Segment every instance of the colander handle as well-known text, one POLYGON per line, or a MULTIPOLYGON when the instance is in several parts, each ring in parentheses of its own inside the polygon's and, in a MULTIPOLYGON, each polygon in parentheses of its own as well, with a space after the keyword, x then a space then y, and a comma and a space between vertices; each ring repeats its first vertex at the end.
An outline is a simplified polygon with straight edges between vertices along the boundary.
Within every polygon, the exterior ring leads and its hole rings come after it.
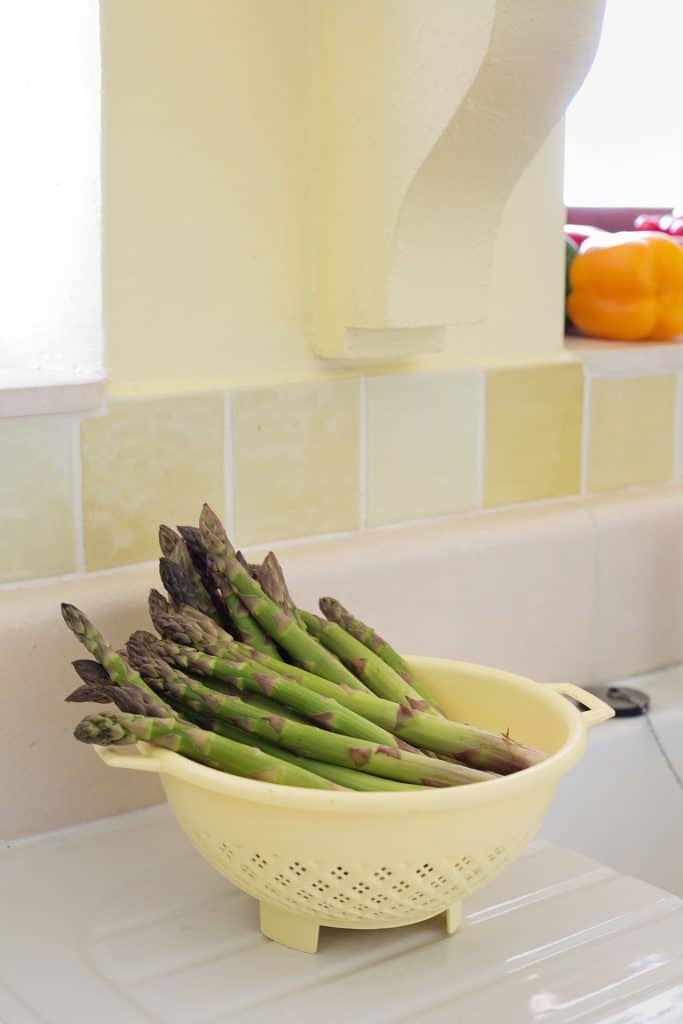
POLYGON ((586 690, 574 684, 561 682, 548 684, 555 692, 572 698, 584 705, 590 710, 581 713, 581 720, 588 728, 599 724, 613 717, 615 713, 613 708, 605 702, 586 690))
POLYGON ((112 767, 160 773, 161 765, 157 757, 142 750, 136 754, 122 752, 117 746, 106 747, 95 745, 94 749, 103 762, 112 767))

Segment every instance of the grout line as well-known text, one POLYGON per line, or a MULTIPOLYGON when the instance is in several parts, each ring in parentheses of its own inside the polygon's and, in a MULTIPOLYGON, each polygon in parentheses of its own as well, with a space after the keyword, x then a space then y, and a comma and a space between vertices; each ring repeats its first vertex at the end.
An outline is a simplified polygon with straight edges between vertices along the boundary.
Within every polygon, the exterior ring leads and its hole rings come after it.
POLYGON ((486 455, 486 437, 487 433, 486 426, 487 421, 486 414, 487 391, 486 384, 486 372, 483 368, 478 373, 478 395, 476 455, 477 463, 475 493, 475 509, 480 510, 484 509, 486 455))
POLYGON ((224 429, 223 433, 224 443, 224 461, 223 465, 224 477, 224 504, 228 530, 231 534, 235 533, 234 471, 233 448, 232 411, 232 396, 227 391, 224 395, 224 429))
POLYGON ((601 578, 600 567, 600 534, 598 518, 595 508, 589 506, 586 511, 590 525, 591 572, 589 597, 590 611, 588 630, 588 649, 586 663, 587 685, 595 685, 597 681, 596 676, 598 660, 598 647, 599 639, 602 634, 599 621, 600 613, 600 602, 599 598, 601 578))
POLYGON ((81 447, 80 441, 81 425, 80 417, 74 417, 71 424, 71 475, 73 510, 73 519, 75 562, 77 573, 86 573, 87 569, 86 562, 84 535, 84 522, 82 474, 81 447))
POLYGON ((680 479, 681 473, 681 458, 683 454, 681 450, 681 429, 683 425, 682 420, 683 388, 683 373, 676 373, 676 380, 675 404, 674 413, 674 433, 673 456, 673 470, 672 479, 675 483, 680 479))
MULTIPOLYGON (((660 485, 644 484, 632 485, 622 488, 617 492, 599 492, 584 496, 576 494, 478 509, 467 509, 438 516, 427 517, 368 527, 364 530, 352 529, 302 536, 266 540, 243 547, 245 553, 260 551, 267 547, 289 548, 297 546, 328 542, 340 539, 395 532, 407 528, 437 526, 450 521, 454 524, 465 525, 479 522, 483 524, 499 515, 523 514, 527 512, 539 512, 545 509, 570 512, 575 509, 586 508, 590 511, 594 503, 610 503, 636 499, 660 499, 668 496, 675 491, 683 492, 683 485, 669 482, 660 485)), ((59 574, 52 576, 0 582, 0 594, 6 591, 31 588, 86 578, 104 577, 158 567, 157 559, 102 569, 59 574)))
POLYGON ((363 530, 367 529, 367 517, 368 513, 367 500, 368 485, 367 442, 367 379, 363 374, 359 379, 360 384, 359 407, 359 507, 360 529, 363 530))
POLYGON ((580 482, 580 492, 582 496, 588 495, 589 491, 588 483, 589 469, 590 429, 590 416, 592 385, 592 376, 584 367, 584 386, 582 419, 580 482))

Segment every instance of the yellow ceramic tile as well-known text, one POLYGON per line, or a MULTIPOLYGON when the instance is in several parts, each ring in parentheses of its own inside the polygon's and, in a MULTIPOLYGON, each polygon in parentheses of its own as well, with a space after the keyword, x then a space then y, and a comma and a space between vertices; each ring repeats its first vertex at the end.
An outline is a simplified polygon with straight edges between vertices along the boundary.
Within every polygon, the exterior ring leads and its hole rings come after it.
POLYGON ((55 575, 76 570, 72 486, 72 423, 66 418, 39 417, 34 419, 7 420, 0 422, 0 582, 55 575))
POLYGON ((590 490, 607 490, 632 485, 664 482, 671 479, 673 470, 676 381, 674 374, 628 379, 594 379, 591 384, 588 484, 590 490))
POLYGON ((84 522, 87 568, 98 569, 148 560, 158 556, 157 531, 159 523, 196 523, 203 502, 207 501, 221 516, 224 511, 224 432, 223 399, 215 394, 156 399, 117 400, 111 403, 109 415, 83 422, 81 439, 82 447, 84 522))
POLYGON ((479 454, 479 410, 481 399, 481 376, 476 373, 430 373, 372 377, 367 380, 367 495, 368 525, 372 526, 444 514, 472 507, 477 501, 479 454))
POLYGON ((583 370, 579 364, 563 364, 493 370, 486 376, 486 442, 485 505, 492 506, 564 496, 579 492, 580 479, 583 384, 583 370))
POLYGON ((359 521, 359 380, 346 379, 300 384, 278 388, 239 391, 233 397, 232 422, 236 536, 241 545, 264 541, 358 528, 359 521))

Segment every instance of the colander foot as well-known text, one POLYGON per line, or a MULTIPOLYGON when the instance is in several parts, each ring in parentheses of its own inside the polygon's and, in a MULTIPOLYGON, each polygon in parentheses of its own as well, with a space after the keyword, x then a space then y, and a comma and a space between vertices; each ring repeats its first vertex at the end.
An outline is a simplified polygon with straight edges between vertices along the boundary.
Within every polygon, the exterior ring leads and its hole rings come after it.
POLYGON ((447 933, 451 935, 457 930, 462 920, 462 904, 459 902, 450 906, 445 912, 447 933))
POLYGON ((308 953, 317 953, 319 926, 314 920, 286 911, 267 902, 260 902, 260 929, 264 936, 289 948, 308 953))

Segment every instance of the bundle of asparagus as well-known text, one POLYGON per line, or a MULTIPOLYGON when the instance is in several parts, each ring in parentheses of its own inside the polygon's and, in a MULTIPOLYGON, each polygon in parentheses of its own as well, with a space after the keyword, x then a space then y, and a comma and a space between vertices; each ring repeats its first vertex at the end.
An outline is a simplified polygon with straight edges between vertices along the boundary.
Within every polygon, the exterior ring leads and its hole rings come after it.
POLYGON ((539 762, 545 755, 510 738, 447 719, 393 647, 331 597, 320 599, 322 617, 295 606, 276 556, 271 552, 260 565, 249 564, 232 545, 218 517, 205 504, 197 527, 160 528, 160 577, 168 597, 153 589, 149 598, 150 617, 158 635, 137 630, 117 653, 84 614, 72 605, 61 605, 66 624, 96 660, 80 659, 73 663, 82 683, 66 700, 114 704, 115 710, 88 715, 75 728, 76 739, 100 745, 129 744, 141 739, 221 771, 272 783, 322 789, 342 789, 380 792, 471 784, 515 772, 539 762))

